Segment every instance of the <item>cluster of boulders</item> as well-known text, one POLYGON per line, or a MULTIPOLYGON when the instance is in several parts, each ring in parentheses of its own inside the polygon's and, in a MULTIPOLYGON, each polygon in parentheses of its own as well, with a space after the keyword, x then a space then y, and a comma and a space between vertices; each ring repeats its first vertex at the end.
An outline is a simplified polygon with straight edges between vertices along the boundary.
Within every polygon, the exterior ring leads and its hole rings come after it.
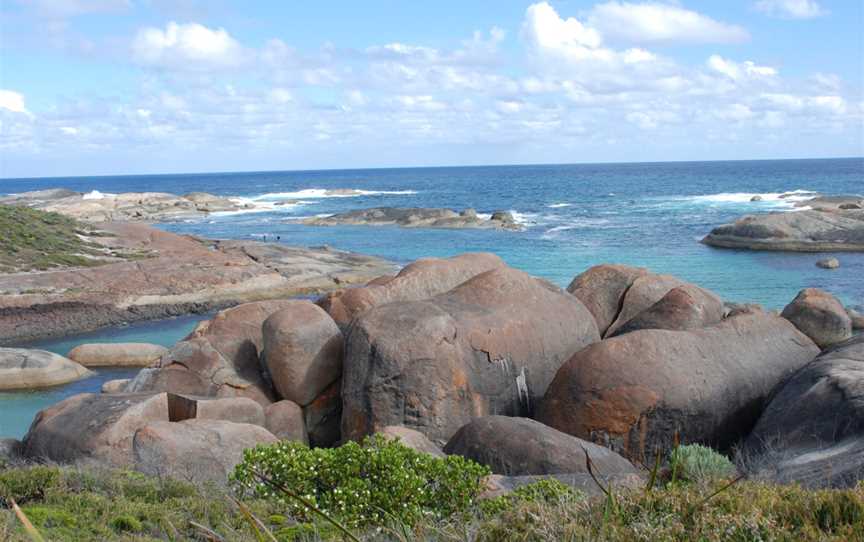
POLYGON ((819 485, 850 485, 864 463, 862 341, 852 338, 852 323, 843 306, 824 291, 805 290, 779 315, 754 306, 726 305, 716 294, 677 278, 621 265, 598 265, 577 276, 566 290, 512 268, 492 254, 467 254, 448 259, 424 259, 360 287, 333 292, 316 301, 283 300, 248 303, 218 313, 129 381, 115 384, 105 393, 74 396, 39 413, 21 447, 25 456, 60 461, 94 459, 151 473, 218 481, 240 460, 242 449, 283 438, 326 447, 381 432, 427 454, 460 454, 489 466, 497 477, 490 481, 492 492, 518 486, 539 476, 550 476, 591 491, 588 457, 597 477, 623 486, 637 483, 645 466, 678 443, 703 443, 727 452, 744 441, 755 474, 819 485), (825 476, 803 473, 811 463, 825 476), (832 415, 832 427, 821 425, 832 415))

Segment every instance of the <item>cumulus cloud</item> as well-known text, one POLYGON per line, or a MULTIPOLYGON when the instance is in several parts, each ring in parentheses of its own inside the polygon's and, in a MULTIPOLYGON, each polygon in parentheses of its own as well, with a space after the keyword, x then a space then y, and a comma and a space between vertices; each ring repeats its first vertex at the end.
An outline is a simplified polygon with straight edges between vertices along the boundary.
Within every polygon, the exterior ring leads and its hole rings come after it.
POLYGON ((25 106, 25 102, 24 97, 21 93, 5 89, 0 89, 0 109, 4 109, 16 113, 21 113, 30 116, 32 115, 25 106))
POLYGON ((164 29, 148 27, 139 30, 132 43, 133 57, 141 64, 159 67, 170 67, 179 69, 194 70, 233 67, 241 63, 244 56, 244 49, 224 28, 212 29, 197 23, 179 24, 173 21, 168 23, 164 29))
POLYGON ((743 27, 720 22, 702 14, 674 5, 654 2, 638 3, 612 1, 594 6, 588 19, 589 24, 600 31, 604 36, 621 39, 634 43, 734 43, 749 40, 749 33, 743 27))
POLYGON ((756 10, 760 11, 769 15, 782 18, 801 19, 809 19, 827 15, 827 11, 821 7, 819 3, 814 0, 759 0, 754 6, 756 10))

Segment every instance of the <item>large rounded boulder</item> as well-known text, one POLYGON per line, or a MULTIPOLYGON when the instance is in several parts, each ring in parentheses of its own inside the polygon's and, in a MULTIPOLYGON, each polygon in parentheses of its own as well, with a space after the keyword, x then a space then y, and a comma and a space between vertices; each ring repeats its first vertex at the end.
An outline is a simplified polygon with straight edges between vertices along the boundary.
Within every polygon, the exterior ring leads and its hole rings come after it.
POLYGON ((69 383, 94 374, 81 365, 62 356, 47 351, 13 348, 0 348, 0 391, 44 388, 69 383))
POLYGON ((616 319, 621 308, 624 296, 635 280, 650 273, 646 269, 614 264, 602 264, 590 268, 573 279, 566 290, 581 300, 595 318, 600 334, 604 335, 610 326, 616 319))
POLYGON ((153 476, 166 476, 189 481, 225 484, 234 467, 243 460, 243 451, 256 445, 277 442, 277 438, 265 429, 256 425, 218 420, 196 419, 179 422, 154 422, 143 427, 134 434, 133 445, 134 465, 137 470, 153 476))
POLYGON ((444 447, 444 453, 460 455, 490 467, 493 473, 511 476, 524 475, 587 473, 586 453, 596 470, 605 474, 620 473, 638 473, 637 469, 627 460, 609 449, 564 433, 533 420, 525 418, 498 416, 487 416, 473 420, 458 431, 444 447))
POLYGON ((745 443, 742 455, 750 464, 750 469, 758 475, 766 476, 785 483, 796 482, 812 487, 853 487, 864 475, 864 336, 858 336, 825 352, 794 375, 777 390, 745 443))
POLYGON ((320 307, 308 301, 295 301, 289 306, 274 313, 263 322, 263 334, 264 358, 275 388, 281 397, 303 406, 312 402, 316 397, 341 376, 344 338, 341 331, 331 317, 320 307))
POLYGON ((658 302, 671 290, 687 283, 673 276, 649 273, 649 274, 637 277, 627 290, 621 302, 620 310, 615 320, 609 327, 603 337, 609 337, 613 336, 632 319, 658 302))
POLYGON ((389 425, 402 425, 419 431, 439 445, 447 441, 460 427, 474 418, 492 414, 529 416, 563 361, 585 346, 600 339, 594 318, 577 298, 550 284, 508 267, 500 267, 477 276, 448 292, 423 301, 396 302, 378 306, 364 313, 355 320, 348 333, 342 387, 342 439, 356 439, 389 425))
POLYGON ((833 296, 829 293, 816 288, 808 288, 800 291, 794 300, 784 308, 781 315, 790 321, 800 330, 812 339, 822 349, 846 340, 852 336, 852 321, 842 304, 833 296))
POLYGON ((668 291, 660 300, 630 319, 624 324, 613 331, 609 336, 615 336, 642 329, 656 329, 681 330, 696 329, 719 323, 723 319, 724 311, 723 301, 716 295, 709 291, 691 284, 684 284, 668 291))
POLYGON ((136 431, 147 424, 157 421, 169 421, 167 394, 94 394, 86 393, 70 397, 39 412, 35 418, 23 442, 22 454, 30 459, 70 462, 82 460, 92 460, 119 467, 129 467, 132 463, 132 440, 136 431))
POLYGON ((299 405, 288 400, 281 400, 270 405, 264 410, 265 420, 265 427, 280 440, 288 440, 308 444, 309 440, 305 424, 303 409, 299 405))
POLYGON ((708 328, 687 331, 639 330, 593 344, 575 354, 561 367, 546 394, 537 417, 539 421, 572 435, 605 445, 633 459, 641 460, 671 447, 677 435, 683 443, 697 442, 725 449, 751 430, 775 386, 818 355, 818 347, 786 320, 771 314, 755 311, 740 314, 708 328))
POLYGON ((373 280, 366 287, 345 289, 325 295, 317 302, 341 326, 346 326, 358 315, 375 306, 391 302, 422 300, 446 292, 473 277, 492 269, 500 268, 505 265, 498 256, 488 253, 466 253, 446 259, 426 258, 418 260, 406 266, 396 276, 373 280))

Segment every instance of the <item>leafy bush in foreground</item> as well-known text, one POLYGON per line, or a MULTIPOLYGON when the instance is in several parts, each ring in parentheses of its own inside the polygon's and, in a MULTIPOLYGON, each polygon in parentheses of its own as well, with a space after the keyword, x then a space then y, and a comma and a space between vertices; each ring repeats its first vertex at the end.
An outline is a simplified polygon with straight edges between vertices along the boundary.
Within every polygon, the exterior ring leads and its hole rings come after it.
POLYGON ((489 469, 459 456, 436 458, 409 448, 398 442, 377 435, 364 439, 362 443, 349 442, 338 448, 310 448, 300 443, 284 441, 269 445, 260 445, 244 452, 244 460, 236 468, 231 479, 256 497, 276 500, 285 506, 286 513, 301 521, 315 519, 307 507, 260 479, 258 475, 262 475, 277 485, 294 492, 326 514, 335 517, 352 527, 381 525, 392 521, 412 525, 423 519, 446 518, 469 510, 482 489, 481 480, 490 473, 489 469))
POLYGON ((678 446, 670 456, 670 466, 677 479, 698 482, 702 482, 734 476, 736 469, 729 459, 712 449, 698 444, 678 446))

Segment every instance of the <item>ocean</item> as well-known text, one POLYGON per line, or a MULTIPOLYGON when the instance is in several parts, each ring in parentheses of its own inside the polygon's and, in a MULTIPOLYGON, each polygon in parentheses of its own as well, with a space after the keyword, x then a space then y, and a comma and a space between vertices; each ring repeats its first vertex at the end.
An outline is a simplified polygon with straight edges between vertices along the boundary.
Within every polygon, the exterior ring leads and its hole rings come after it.
MULTIPOLYGON (((468 251, 493 251, 513 266, 564 286, 585 269, 599 263, 620 263, 646 267, 655 272, 672 274, 712 290, 728 301, 757 303, 779 310, 804 287, 825 288, 850 306, 864 306, 864 253, 821 254, 762 252, 710 248, 698 242, 715 226, 752 212, 795 212, 794 204, 817 194, 864 194, 864 158, 836 159, 414 168, 85 177, 0 180, 0 193, 14 193, 60 186, 83 192, 115 193, 137 191, 185 192, 200 191, 236 198, 254 207, 240 212, 214 214, 205 218, 157 225, 167 230, 216 238, 263 239, 301 246, 326 246, 380 256, 403 264, 423 256, 445 257, 468 251), (317 227, 298 224, 300 218, 377 206, 475 208, 479 214, 508 209, 525 228, 521 231, 409 229, 365 226, 317 227), (815 267, 815 261, 830 255, 839 258, 842 267, 833 271, 815 267), (332 189, 354 189, 351 196, 326 194, 332 189), (762 201, 750 201, 757 194, 762 201)), ((58 401, 56 389, 49 399, 22 403, 21 394, 0 395, 0 435, 19 436, 25 433, 37 405, 58 401)), ((98 332, 97 340, 118 340, 136 333, 155 343, 171 344, 195 324, 189 319, 98 332)), ((41 347, 64 353, 77 343, 96 340, 90 336, 41 343, 41 347)), ((73 384, 76 393, 83 388, 98 390, 105 376, 73 384)), ((32 399, 45 396, 46 391, 25 395, 32 399)))

